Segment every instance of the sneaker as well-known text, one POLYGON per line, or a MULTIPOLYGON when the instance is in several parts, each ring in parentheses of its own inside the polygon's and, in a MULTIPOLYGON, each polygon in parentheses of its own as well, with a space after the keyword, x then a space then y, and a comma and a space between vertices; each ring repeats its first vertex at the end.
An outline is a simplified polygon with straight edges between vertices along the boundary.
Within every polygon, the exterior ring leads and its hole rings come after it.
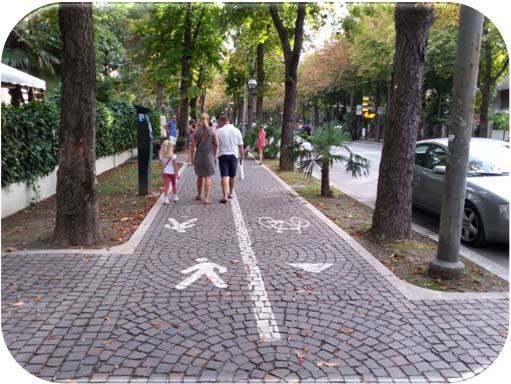
POLYGON ((179 199, 177 195, 174 195, 173 200, 175 202, 179 201, 179 199))
POLYGON ((168 197, 167 199, 166 197, 163 204, 168 205, 169 203, 168 197))

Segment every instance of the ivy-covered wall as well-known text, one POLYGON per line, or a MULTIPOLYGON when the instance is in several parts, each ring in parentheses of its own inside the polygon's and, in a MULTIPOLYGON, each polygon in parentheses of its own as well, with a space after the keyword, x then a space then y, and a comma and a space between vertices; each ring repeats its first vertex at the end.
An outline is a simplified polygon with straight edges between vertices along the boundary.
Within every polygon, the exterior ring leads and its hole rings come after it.
MULTIPOLYGON (((52 172, 58 163, 58 131, 60 124, 60 113, 58 105, 49 101, 33 102, 17 107, 6 105, 2 105, 1 136, 2 157, 1 155, 2 172, 1 183, 2 187, 18 182, 31 182, 52 172)), ((135 111, 132 105, 126 102, 118 101, 113 101, 105 104, 98 101, 96 113, 96 158, 116 154, 136 146, 136 132, 135 111)))

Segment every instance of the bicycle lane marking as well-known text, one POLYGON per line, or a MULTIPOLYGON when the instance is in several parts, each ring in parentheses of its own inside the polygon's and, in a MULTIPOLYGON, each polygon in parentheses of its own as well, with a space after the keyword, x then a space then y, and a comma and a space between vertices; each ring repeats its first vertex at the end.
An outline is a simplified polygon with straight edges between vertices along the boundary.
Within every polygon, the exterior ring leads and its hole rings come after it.
POLYGON ((281 335, 267 293, 262 275, 257 263, 248 231, 244 221, 240 206, 236 195, 231 200, 231 207, 242 260, 246 268, 249 285, 249 292, 253 303, 254 313, 259 333, 260 339, 264 341, 281 340, 281 335))

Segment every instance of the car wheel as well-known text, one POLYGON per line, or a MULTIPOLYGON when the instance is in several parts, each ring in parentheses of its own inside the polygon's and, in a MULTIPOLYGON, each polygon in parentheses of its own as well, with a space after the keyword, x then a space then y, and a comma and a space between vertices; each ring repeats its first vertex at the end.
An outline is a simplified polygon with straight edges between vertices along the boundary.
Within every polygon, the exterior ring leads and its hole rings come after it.
POLYGON ((486 244, 486 239, 484 233, 482 220, 477 210, 473 204, 467 201, 464 208, 461 235, 461 241, 466 244, 472 246, 480 246, 486 244))

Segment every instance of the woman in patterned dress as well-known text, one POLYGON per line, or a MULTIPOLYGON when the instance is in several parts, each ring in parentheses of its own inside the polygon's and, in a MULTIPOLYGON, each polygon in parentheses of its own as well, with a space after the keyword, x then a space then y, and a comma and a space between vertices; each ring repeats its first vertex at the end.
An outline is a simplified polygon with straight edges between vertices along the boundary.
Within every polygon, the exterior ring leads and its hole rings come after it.
POLYGON ((215 157, 218 147, 218 138, 209 125, 209 116, 206 112, 201 115, 200 121, 193 134, 190 149, 190 157, 191 161, 194 165, 194 169, 197 176, 197 194, 195 199, 199 201, 201 200, 202 188, 204 184, 204 204, 208 205, 211 204, 210 196, 211 186, 211 176, 214 175, 215 157))

